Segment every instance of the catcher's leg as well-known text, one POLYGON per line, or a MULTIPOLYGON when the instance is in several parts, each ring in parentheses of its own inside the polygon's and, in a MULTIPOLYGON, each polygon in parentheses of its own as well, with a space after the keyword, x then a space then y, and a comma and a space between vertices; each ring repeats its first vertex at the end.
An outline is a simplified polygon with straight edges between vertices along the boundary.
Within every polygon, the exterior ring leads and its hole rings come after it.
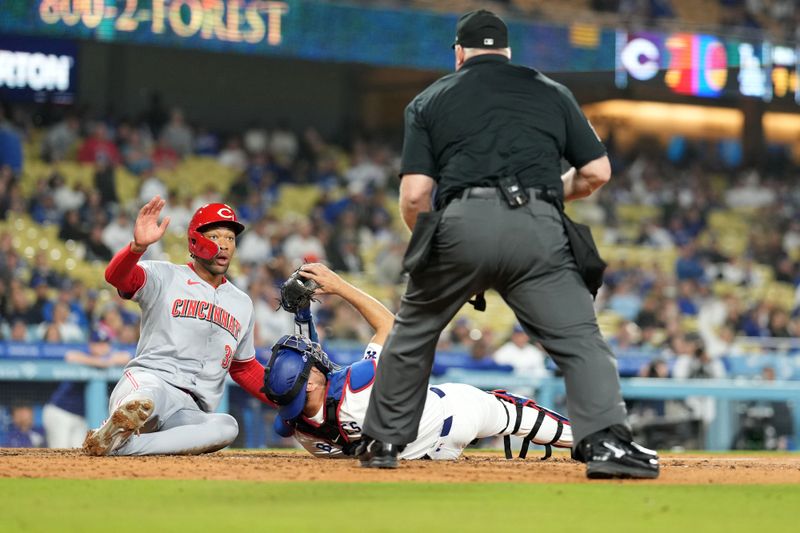
POLYGON ((546 450, 545 459, 551 456, 551 446, 563 448, 571 448, 573 443, 572 429, 570 423, 566 417, 539 405, 531 399, 511 394, 504 390, 494 390, 487 397, 498 403, 505 410, 506 426, 497 434, 505 436, 505 452, 508 459, 512 458, 510 446, 510 435, 523 437, 523 445, 520 454, 521 459, 526 456, 530 442, 545 446, 546 450))

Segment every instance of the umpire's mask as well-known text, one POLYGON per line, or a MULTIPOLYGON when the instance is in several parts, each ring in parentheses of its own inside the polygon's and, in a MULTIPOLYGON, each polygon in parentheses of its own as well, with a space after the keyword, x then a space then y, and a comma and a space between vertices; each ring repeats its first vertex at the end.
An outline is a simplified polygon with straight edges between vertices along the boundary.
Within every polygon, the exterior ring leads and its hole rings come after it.
POLYGON ((262 390, 268 399, 276 404, 280 415, 283 420, 290 421, 300 416, 304 407, 307 393, 306 388, 312 367, 315 367, 326 375, 337 369, 319 345, 302 336, 286 335, 280 339, 272 348, 272 354, 270 360, 265 369, 264 386, 262 390))

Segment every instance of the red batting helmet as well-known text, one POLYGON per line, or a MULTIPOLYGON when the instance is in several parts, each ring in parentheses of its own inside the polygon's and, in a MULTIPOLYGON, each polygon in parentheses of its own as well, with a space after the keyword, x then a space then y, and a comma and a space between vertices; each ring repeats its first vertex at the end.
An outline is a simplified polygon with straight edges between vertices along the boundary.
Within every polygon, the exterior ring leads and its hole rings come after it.
POLYGON ((219 248, 213 241, 203 236, 201 232, 209 226, 216 225, 229 227, 237 236, 246 228, 237 219, 235 212, 229 205, 221 203, 210 203, 199 208, 192 217, 188 229, 188 247, 191 254, 202 259, 211 260, 218 254, 219 248))

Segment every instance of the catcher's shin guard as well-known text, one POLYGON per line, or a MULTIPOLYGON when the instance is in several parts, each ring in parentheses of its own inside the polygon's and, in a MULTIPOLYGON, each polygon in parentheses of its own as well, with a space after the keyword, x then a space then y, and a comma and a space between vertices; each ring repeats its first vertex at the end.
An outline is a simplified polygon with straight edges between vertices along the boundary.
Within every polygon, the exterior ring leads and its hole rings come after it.
POLYGON ((523 437, 522 447, 519 454, 519 458, 525 458, 531 441, 545 447, 545 455, 542 460, 548 459, 552 454, 552 446, 563 448, 572 448, 572 433, 570 424, 567 418, 553 411, 538 405, 531 399, 511 394, 504 390, 495 390, 491 392, 503 405, 508 416, 505 429, 499 434, 504 436, 505 455, 507 459, 512 459, 510 435, 523 437))

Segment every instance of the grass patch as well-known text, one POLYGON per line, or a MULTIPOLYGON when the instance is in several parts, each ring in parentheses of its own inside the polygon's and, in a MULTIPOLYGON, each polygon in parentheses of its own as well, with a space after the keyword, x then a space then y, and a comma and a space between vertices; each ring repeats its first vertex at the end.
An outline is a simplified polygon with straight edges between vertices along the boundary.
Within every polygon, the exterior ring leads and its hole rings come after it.
POLYGON ((0 531, 109 531, 147 533, 151 531, 267 531, 271 533, 348 529, 366 531, 458 531, 528 530, 641 532, 653 533, 681 531, 722 532, 761 530, 788 531, 797 520, 793 502, 800 501, 800 486, 696 486, 659 486, 643 484, 470 484, 396 483, 265 483, 213 481, 0 479, 0 531))

